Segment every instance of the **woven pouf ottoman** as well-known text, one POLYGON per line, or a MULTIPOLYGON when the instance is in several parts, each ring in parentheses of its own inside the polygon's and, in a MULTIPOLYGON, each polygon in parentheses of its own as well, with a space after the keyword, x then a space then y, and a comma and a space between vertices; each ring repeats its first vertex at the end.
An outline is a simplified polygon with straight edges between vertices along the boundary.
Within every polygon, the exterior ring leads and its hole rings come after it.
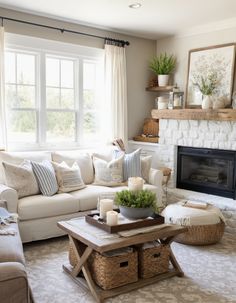
POLYGON ((165 218, 165 223, 170 224, 176 224, 186 226, 188 230, 187 232, 180 234, 173 240, 183 244, 196 245, 207 245, 217 243, 222 237, 224 232, 225 224, 224 222, 225 220, 221 212, 218 208, 211 205, 207 205, 206 209, 202 209, 190 207, 183 206, 182 200, 181 202, 169 205, 162 211, 162 214, 165 218))

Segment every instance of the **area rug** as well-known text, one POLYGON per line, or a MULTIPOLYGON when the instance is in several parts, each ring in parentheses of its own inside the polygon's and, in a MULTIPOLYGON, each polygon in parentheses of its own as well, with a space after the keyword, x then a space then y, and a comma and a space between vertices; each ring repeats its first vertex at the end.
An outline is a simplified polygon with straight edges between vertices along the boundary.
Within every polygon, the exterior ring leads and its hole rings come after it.
MULTIPOLYGON (((236 239, 235 235, 229 234, 225 234, 220 243, 209 246, 202 246, 198 247, 172 243, 172 247, 175 255, 182 268, 185 273, 185 278, 173 277, 139 289, 135 291, 112 298, 106 300, 106 303, 184 303, 188 302, 195 303, 219 303, 232 302, 236 303, 236 239)), ((28 273, 30 282, 36 303, 96 303, 88 290, 76 284, 62 269, 62 263, 68 263, 68 241, 67 237, 63 237, 24 245, 24 249, 28 273)))

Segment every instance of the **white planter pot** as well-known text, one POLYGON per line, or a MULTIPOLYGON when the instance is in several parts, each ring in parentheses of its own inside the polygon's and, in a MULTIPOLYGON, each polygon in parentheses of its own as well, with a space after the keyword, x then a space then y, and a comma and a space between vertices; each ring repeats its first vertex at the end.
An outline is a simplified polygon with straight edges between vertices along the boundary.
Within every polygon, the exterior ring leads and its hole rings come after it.
POLYGON ((205 96, 204 97, 202 103, 202 109, 211 109, 213 104, 212 99, 212 97, 207 95, 205 96))
POLYGON ((158 86, 167 86, 169 82, 169 75, 158 75, 158 86))

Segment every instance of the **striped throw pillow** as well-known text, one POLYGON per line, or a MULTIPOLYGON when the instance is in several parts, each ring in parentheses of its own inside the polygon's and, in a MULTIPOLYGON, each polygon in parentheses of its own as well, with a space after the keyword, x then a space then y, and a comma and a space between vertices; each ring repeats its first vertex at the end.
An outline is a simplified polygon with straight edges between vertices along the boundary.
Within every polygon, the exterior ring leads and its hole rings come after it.
MULTIPOLYGON (((131 153, 127 154, 124 155, 123 170, 123 177, 125 181, 127 181, 129 177, 142 177, 141 168, 141 162, 140 158, 141 152, 141 148, 138 149, 131 153)), ((115 150, 115 158, 120 157, 121 154, 125 154, 124 153, 123 151, 115 150)))
POLYGON ((51 196, 58 192, 58 186, 53 166, 52 165, 49 160, 46 160, 40 163, 39 163, 31 161, 32 166, 33 170, 34 173, 38 182, 39 188, 41 192, 44 196, 51 196))

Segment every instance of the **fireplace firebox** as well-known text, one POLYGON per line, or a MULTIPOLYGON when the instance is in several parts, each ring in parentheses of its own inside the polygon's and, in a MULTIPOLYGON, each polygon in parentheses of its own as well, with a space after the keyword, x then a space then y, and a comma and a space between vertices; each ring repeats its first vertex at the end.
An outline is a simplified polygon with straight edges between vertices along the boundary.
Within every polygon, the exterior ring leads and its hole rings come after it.
POLYGON ((235 188, 236 176, 236 171, 235 167, 236 159, 236 152, 232 151, 215 149, 197 148, 178 146, 177 163, 177 188, 181 188, 200 192, 222 196, 236 199, 236 192, 235 188))

